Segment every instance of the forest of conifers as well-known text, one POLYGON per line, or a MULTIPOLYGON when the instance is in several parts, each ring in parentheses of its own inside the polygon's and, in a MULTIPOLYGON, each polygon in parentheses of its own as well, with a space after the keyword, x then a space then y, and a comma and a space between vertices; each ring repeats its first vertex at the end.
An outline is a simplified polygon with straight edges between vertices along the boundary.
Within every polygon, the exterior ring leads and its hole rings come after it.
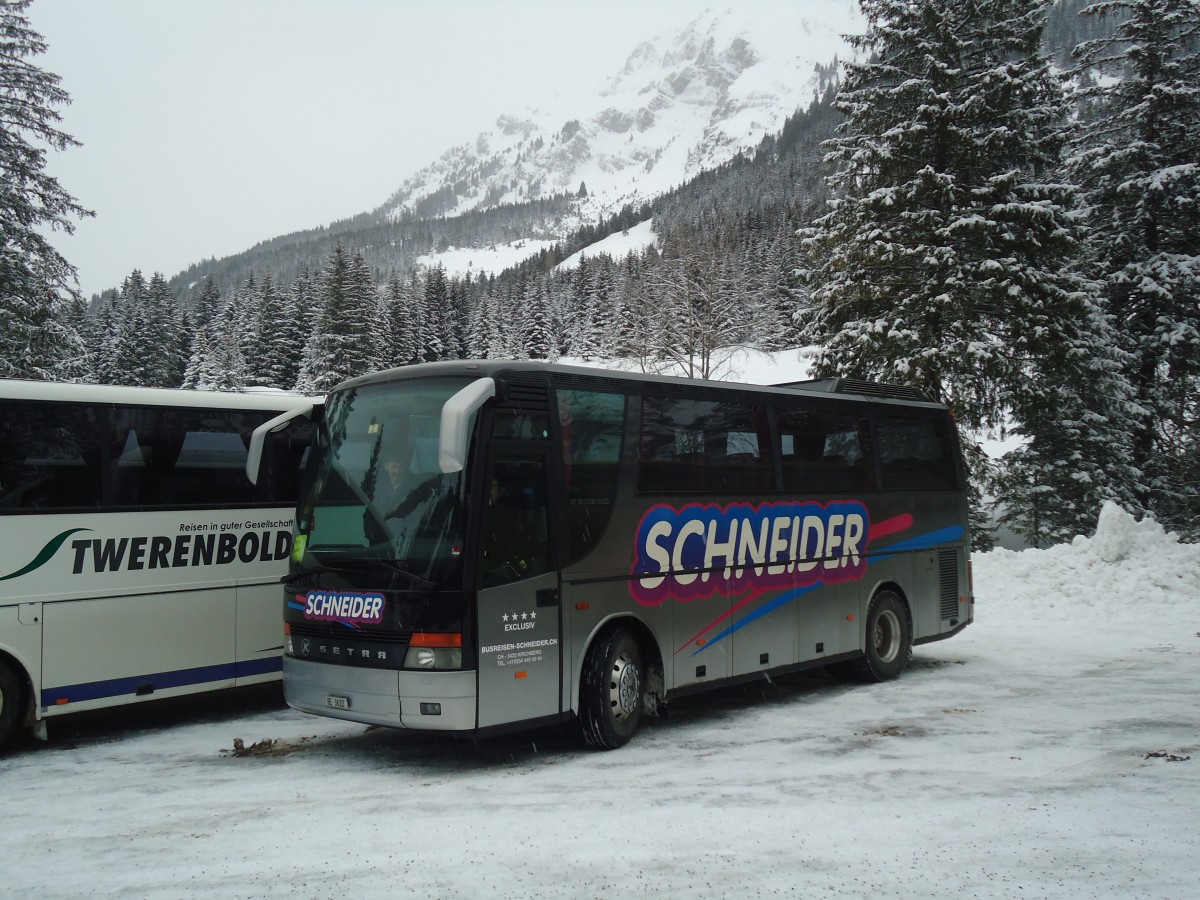
POLYGON ((371 213, 321 230, 277 238, 233 259, 203 263, 170 280, 137 272, 86 307, 78 297, 62 314, 71 347, 32 372, 93 381, 238 390, 255 384, 316 392, 369 370, 427 360, 477 357, 627 359, 700 377, 716 376, 726 348, 820 346, 819 372, 915 384, 952 406, 968 434, 1007 432, 1021 436, 1021 448, 998 462, 970 452, 975 490, 999 500, 1003 518, 1037 544, 1089 531, 1105 498, 1194 536, 1200 531, 1200 240, 1200 9, 1196 0, 1063 0, 1048 7, 1017 0, 992 2, 862 0, 869 30, 857 40, 858 62, 831 68, 825 89, 756 149, 645 205, 592 225, 498 276, 464 277, 411 263, 432 249, 554 237, 553 225, 578 198, 564 196, 452 218, 395 220, 371 213), (575 250, 651 218, 658 244, 624 258, 590 257, 567 271, 556 266, 575 250))

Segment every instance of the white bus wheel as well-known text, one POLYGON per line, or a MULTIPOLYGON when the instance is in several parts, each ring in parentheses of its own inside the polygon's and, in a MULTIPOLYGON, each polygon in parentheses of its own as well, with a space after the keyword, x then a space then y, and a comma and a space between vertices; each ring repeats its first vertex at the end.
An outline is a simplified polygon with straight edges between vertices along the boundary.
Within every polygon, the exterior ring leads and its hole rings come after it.
POLYGON ((637 730, 643 712, 645 677, 642 651, 636 640, 625 630, 617 628, 600 637, 590 649, 583 668, 580 693, 580 725, 585 744, 604 749, 614 749, 626 744, 637 730))

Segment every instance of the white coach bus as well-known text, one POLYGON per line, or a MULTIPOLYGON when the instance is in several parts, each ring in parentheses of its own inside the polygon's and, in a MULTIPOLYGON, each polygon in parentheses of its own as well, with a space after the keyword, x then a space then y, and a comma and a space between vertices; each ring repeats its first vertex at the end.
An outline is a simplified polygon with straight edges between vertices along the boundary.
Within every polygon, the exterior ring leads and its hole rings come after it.
POLYGON ((305 401, 283 393, 242 394, 0 380, 0 746, 23 724, 44 738, 47 719, 58 715, 279 679, 281 664, 279 581, 290 557, 299 466, 311 435, 302 423, 272 435, 264 450, 262 478, 253 486, 244 475, 249 438, 256 427, 305 401))

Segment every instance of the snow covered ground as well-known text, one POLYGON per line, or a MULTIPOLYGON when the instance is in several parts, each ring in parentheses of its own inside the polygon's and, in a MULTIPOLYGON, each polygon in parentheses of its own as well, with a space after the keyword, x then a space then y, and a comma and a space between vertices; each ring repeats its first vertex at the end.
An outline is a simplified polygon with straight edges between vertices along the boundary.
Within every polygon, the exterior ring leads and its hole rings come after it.
POLYGON ((559 731, 472 743, 334 722, 281 709, 271 696, 241 710, 207 702, 196 719, 178 710, 126 713, 120 723, 59 724, 47 745, 27 740, 0 760, 0 862, 5 896, 240 897, 847 897, 1192 897, 1200 895, 1200 550, 1109 507, 1095 537, 1043 551, 997 551, 975 558, 976 623, 954 639, 918 648, 910 668, 897 682, 853 687, 814 673, 678 702, 669 719, 653 721, 622 751, 589 753, 559 731), (266 754, 233 755, 234 739, 276 742, 266 754))

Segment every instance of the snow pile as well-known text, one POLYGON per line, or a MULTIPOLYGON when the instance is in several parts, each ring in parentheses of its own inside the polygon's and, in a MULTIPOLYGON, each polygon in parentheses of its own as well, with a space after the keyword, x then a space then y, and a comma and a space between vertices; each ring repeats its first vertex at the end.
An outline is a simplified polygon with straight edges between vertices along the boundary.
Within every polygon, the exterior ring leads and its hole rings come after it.
MULTIPOLYGON (((1111 501, 1102 508, 1094 537, 1077 536, 1071 543, 1057 545, 1044 550, 1030 549, 1019 551, 1000 549, 974 556, 975 594, 1004 611, 1005 615, 1029 616, 1035 622, 1048 616, 1071 617, 1089 609, 1101 613, 1107 622, 1132 624, 1144 621, 1147 613, 1196 609, 1200 594, 1200 545, 1179 543, 1178 537, 1150 518, 1138 520, 1111 501)), ((979 612, 987 616, 987 604, 979 612)))

